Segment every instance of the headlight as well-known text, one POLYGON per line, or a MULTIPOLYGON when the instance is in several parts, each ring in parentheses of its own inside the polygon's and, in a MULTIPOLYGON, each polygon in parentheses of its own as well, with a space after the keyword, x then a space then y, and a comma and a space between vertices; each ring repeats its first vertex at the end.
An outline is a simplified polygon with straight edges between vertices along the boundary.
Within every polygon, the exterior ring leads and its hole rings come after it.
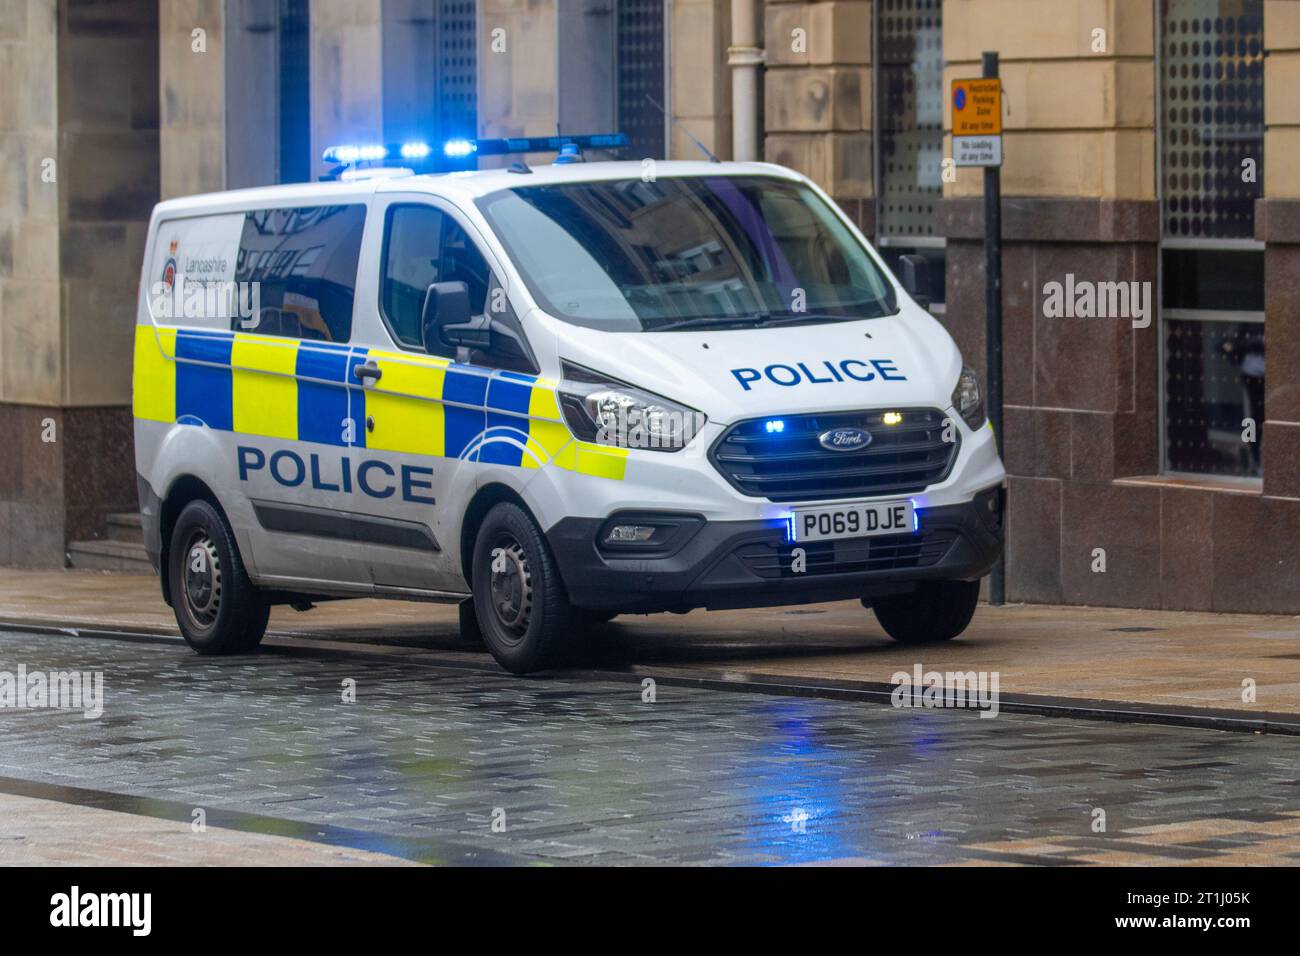
POLYGON ((967 425, 973 430, 978 428, 985 422, 985 412, 979 382, 975 372, 971 368, 963 366, 960 376, 952 394, 951 402, 967 425))
POLYGON ((678 451, 686 446, 708 420, 703 413, 580 366, 562 361, 563 380, 559 387, 560 404, 569 428, 578 439, 601 444, 668 452, 678 451))

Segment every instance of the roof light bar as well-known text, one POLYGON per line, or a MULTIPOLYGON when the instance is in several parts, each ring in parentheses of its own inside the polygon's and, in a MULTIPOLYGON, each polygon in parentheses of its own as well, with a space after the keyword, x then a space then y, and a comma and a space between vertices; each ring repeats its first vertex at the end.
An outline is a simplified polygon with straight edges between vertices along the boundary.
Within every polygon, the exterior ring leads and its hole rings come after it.
MULTIPOLYGON (((614 150, 630 146, 628 138, 623 132, 585 135, 518 138, 499 138, 481 139, 453 138, 444 142, 439 151, 425 141, 413 141, 397 144, 350 144, 330 146, 323 151, 322 160, 342 168, 365 164, 379 164, 391 157, 399 157, 406 163, 437 160, 439 154, 446 159, 464 159, 475 155, 488 156, 543 152, 553 152, 577 159, 583 149, 614 150)), ((342 171, 336 168, 335 175, 342 171)))
POLYGON ((478 155, 502 155, 518 153, 543 152, 561 152, 564 146, 571 145, 579 149, 613 149, 624 148, 630 145, 627 136, 622 133, 524 138, 482 139, 474 141, 478 155))

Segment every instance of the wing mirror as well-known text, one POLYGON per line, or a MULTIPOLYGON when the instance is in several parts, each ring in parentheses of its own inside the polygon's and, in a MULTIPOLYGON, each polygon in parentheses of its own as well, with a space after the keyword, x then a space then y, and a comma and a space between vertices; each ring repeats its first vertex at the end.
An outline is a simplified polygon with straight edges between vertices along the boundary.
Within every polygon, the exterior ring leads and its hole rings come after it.
POLYGON ((488 350, 491 344, 490 318, 486 315, 474 317, 471 313, 467 284, 462 281, 434 282, 426 290, 421 316, 422 340, 425 350, 431 354, 439 354, 448 346, 488 350))
POLYGON ((921 307, 928 310, 930 304, 929 263, 923 256, 909 254, 900 256, 899 263, 899 279, 905 290, 921 307))

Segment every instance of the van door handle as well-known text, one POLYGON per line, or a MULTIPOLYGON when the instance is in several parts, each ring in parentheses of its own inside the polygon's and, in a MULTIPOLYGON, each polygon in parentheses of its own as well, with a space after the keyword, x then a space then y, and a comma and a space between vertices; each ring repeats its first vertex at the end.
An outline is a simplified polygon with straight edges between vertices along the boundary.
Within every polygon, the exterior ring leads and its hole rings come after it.
POLYGON ((382 371, 377 365, 372 362, 359 365, 353 367, 354 374, 363 384, 370 380, 375 383, 382 378, 382 371))

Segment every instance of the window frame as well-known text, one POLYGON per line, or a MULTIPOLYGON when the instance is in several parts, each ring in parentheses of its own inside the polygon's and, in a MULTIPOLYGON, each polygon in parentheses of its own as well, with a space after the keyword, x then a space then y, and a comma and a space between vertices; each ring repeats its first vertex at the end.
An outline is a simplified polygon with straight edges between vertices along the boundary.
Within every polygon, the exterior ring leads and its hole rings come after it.
MULTIPOLYGON (((506 271, 479 229, 455 205, 441 197, 425 193, 393 193, 377 196, 381 201, 370 209, 381 231, 379 258, 375 272, 376 311, 390 343, 399 351, 457 362, 455 357, 448 357, 427 352, 422 345, 410 345, 400 339, 384 307, 384 289, 391 232, 390 225, 392 213, 400 208, 409 207, 433 208, 458 225, 488 266, 487 298, 491 297, 493 288, 498 287, 506 294, 508 318, 497 317, 496 321, 505 322, 518 338, 530 370, 522 374, 540 375, 540 366, 519 313, 511 302, 511 288, 506 271)), ((467 363, 485 369, 515 371, 498 365, 471 361, 467 363)), ((485 315, 488 310, 488 299, 484 300, 485 315)))
MULTIPOLYGON (((882 228, 883 217, 881 212, 884 202, 884 181, 882 156, 883 132, 882 128, 884 89, 881 79, 880 23, 881 9, 879 3, 873 3, 871 15, 871 62, 870 67, 873 104, 871 124, 872 147, 873 217, 871 242, 879 249, 898 249, 903 254, 922 249, 937 249, 943 252, 943 268, 946 273, 946 256, 947 238, 936 233, 926 236, 887 233, 882 228)), ((927 311, 941 318, 946 312, 946 290, 943 302, 930 302, 927 311)), ((942 36, 942 3, 938 7, 940 19, 940 35, 942 36)), ((944 134, 940 128, 940 144, 942 149, 944 134)), ((944 93, 940 90, 942 111, 944 93)), ((939 199, 943 198, 941 189, 939 199)))
MULTIPOLYGON (((338 202, 292 203, 281 205, 266 205, 244 206, 229 213, 243 216, 244 224, 235 247, 236 267, 234 282, 239 282, 238 259, 244 247, 243 232, 247 227, 249 217, 259 213, 282 213, 306 210, 335 208, 360 211, 361 215, 360 231, 357 243, 356 263, 351 287, 352 303, 351 313, 347 319, 347 335, 345 340, 327 342, 326 344, 351 347, 357 336, 357 306, 361 284, 365 244, 365 232, 369 217, 369 204, 359 199, 348 199, 338 202)), ((323 341, 300 336, 291 336, 262 331, 256 328, 231 330, 294 342, 318 342, 323 341)), ((242 280, 260 282, 265 280, 242 280)))
MULTIPOLYGON (((434 209, 457 224, 474 246, 488 267, 488 294, 490 295, 494 279, 509 295, 509 286, 501 277, 502 272, 476 230, 461 217, 455 214, 455 208, 448 203, 435 201, 437 197, 414 194, 408 197, 393 197, 382 207, 380 259, 378 263, 376 292, 377 296, 377 311, 392 343, 399 349, 421 355, 430 355, 422 345, 410 345, 399 337, 394 324, 384 308, 384 288, 386 280, 392 216, 398 209, 411 207, 434 209)), ((443 358, 447 356, 433 356, 443 358)))
MULTIPOLYGON (((1263 478, 1250 475, 1229 475, 1181 470, 1170 467, 1168 431, 1168 327, 1165 320, 1265 324, 1265 311, 1168 309, 1164 305, 1165 251, 1181 249, 1252 251, 1264 252, 1266 244, 1255 239, 1240 237, 1217 238, 1169 237, 1166 233, 1165 135, 1164 86, 1166 25, 1161 0, 1152 0, 1155 35, 1153 66, 1155 74, 1155 175, 1159 233, 1156 245, 1156 263, 1155 274, 1158 393, 1157 419, 1159 451, 1158 467, 1160 476, 1197 481, 1202 483, 1231 485, 1257 490, 1263 487, 1263 478)), ((1257 441, 1262 442, 1262 421, 1258 423, 1257 441)), ((1261 35, 1261 56, 1268 56, 1261 35)))
MULTIPOLYGON (((604 186, 638 181, 634 175, 625 178, 603 179, 504 186, 476 198, 475 203, 506 255, 511 258, 522 286, 541 311, 558 321, 581 328, 605 332, 646 334, 664 330, 659 329, 633 328, 612 329, 590 324, 568 314, 554 304, 523 265, 515 247, 517 239, 499 228, 491 212, 491 206, 506 195, 520 189, 568 188, 587 185, 604 186)), ((861 251, 869 271, 880 281, 884 295, 883 303, 893 304, 893 310, 871 318, 882 318, 898 314, 900 307, 895 275, 872 246, 870 241, 834 201, 810 181, 772 174, 766 171, 748 172, 718 173, 718 178, 734 181, 752 180, 780 184, 806 192, 808 204, 825 213, 829 222, 843 229, 847 242, 861 251)), ((688 175, 660 176, 658 182, 704 180, 710 176, 688 175)), ((845 316, 827 322, 857 321, 860 317, 845 316)))

